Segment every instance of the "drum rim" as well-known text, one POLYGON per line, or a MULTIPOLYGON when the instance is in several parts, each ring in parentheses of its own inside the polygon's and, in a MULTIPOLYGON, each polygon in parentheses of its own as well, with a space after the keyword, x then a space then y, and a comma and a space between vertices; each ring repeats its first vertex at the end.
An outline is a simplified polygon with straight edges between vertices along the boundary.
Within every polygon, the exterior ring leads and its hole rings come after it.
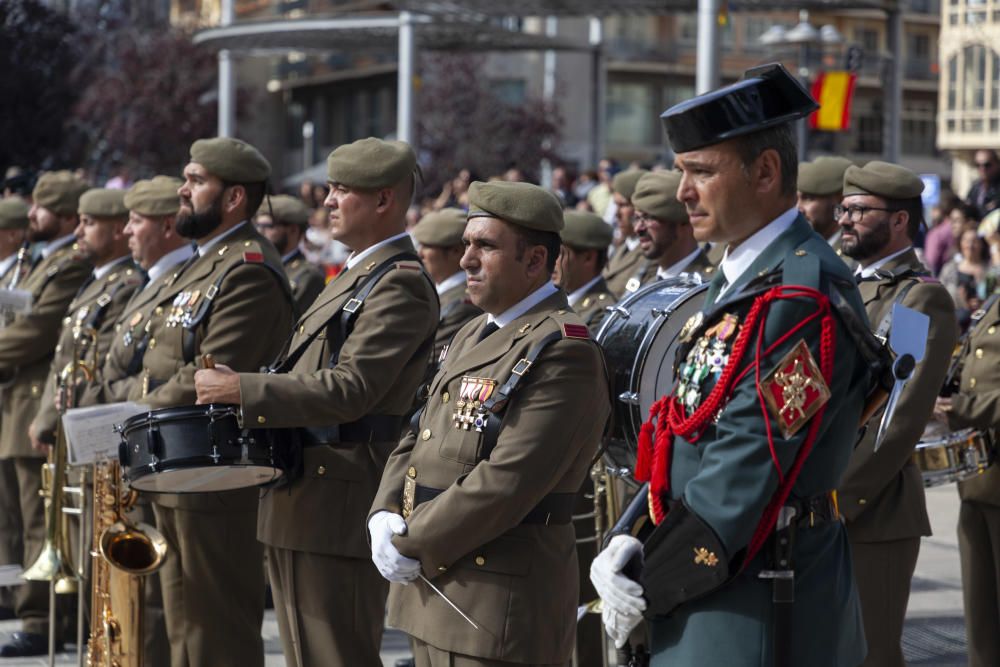
POLYGON ((156 409, 134 415, 123 422, 121 426, 122 432, 128 431, 136 425, 156 422, 160 423, 194 417, 222 419, 231 416, 235 418, 238 417, 240 406, 235 404, 223 404, 213 403, 211 404, 176 406, 156 409))

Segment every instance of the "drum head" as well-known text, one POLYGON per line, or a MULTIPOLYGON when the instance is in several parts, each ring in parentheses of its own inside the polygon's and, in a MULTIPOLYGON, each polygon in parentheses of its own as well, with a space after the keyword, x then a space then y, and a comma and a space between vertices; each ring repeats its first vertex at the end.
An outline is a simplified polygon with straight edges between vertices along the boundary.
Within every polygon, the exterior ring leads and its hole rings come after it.
POLYGON ((250 464, 246 465, 230 464, 198 467, 163 469, 154 474, 146 474, 130 482, 130 486, 138 491, 156 493, 198 493, 227 491, 269 483, 283 476, 283 470, 271 466, 250 464))

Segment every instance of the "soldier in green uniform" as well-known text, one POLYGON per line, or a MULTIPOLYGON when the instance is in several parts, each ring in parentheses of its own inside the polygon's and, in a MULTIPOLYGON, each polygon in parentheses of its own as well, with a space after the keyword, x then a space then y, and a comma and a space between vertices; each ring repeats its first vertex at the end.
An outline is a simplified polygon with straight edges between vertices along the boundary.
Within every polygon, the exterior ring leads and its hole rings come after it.
MULTIPOLYGON (((36 448, 53 444, 60 415, 56 399, 60 389, 59 384, 69 380, 64 375, 74 359, 79 359, 77 379, 92 378, 105 358, 114 336, 114 325, 129 299, 145 283, 145 275, 132 261, 124 231, 129 213, 124 202, 125 192, 121 190, 91 189, 81 196, 79 206, 80 223, 75 231, 80 254, 92 264, 94 269, 69 306, 62 328, 38 411, 28 430, 36 448)), ((77 406, 77 388, 66 385, 67 397, 73 407, 77 406)))
MULTIPOLYGON (((969 662, 970 667, 989 667, 1000 664, 1000 592, 1000 576, 996 570, 1000 551, 1000 469, 995 462, 982 473, 958 483, 958 490, 961 501, 958 523, 958 532, 969 662)), ((952 430, 971 428, 986 430, 1000 427, 1000 307, 1000 296, 993 293, 973 316, 961 353, 961 370, 958 391, 949 397, 938 399, 936 410, 939 418, 944 419, 952 430)))
POLYGON ((892 331, 892 308, 896 303, 926 314, 930 319, 926 353, 900 396, 896 413, 907 417, 893 420, 877 452, 873 447, 883 413, 876 413, 868 423, 864 438, 853 451, 845 476, 838 487, 839 507, 844 517, 852 547, 855 577, 862 606, 868 653, 864 666, 904 667, 904 659, 900 643, 912 577, 922 537, 931 534, 921 473, 911 456, 929 418, 946 373, 957 336, 955 308, 948 291, 928 274, 911 246, 922 222, 921 178, 904 167, 873 160, 863 167, 849 166, 844 177, 844 200, 838 211, 844 255, 859 263, 859 289, 871 324, 877 336, 884 338, 892 331))
POLYGON ((269 573, 286 661, 293 666, 378 665, 387 585, 369 560, 363 524, 386 461, 403 428, 403 416, 411 411, 419 383, 424 379, 439 317, 434 283, 422 269, 405 228, 405 216, 415 189, 417 170, 416 155, 408 144, 369 138, 338 147, 327 159, 331 190, 324 204, 331 210, 331 230, 335 238, 354 250, 343 269, 299 321, 276 374, 236 373, 223 366, 197 373, 198 401, 240 403, 246 421, 278 429, 298 428, 303 438, 303 476, 286 487, 261 494, 258 538, 266 544, 269 573))
POLYGON ((607 249, 611 242, 613 231, 600 217, 588 212, 564 211, 564 226, 561 233, 561 249, 552 278, 554 283, 566 292, 569 305, 581 318, 593 334, 596 334, 607 308, 615 303, 616 299, 609 289, 601 273, 607 261, 607 249))
MULTIPOLYGON (((24 242, 29 222, 28 218, 29 206, 18 198, 0 199, 0 270, 0 289, 9 287, 15 277, 20 281, 31 264, 25 248, 18 266, 18 256, 24 242)), ((17 477, 13 459, 0 459, 0 563, 20 563, 22 556, 21 528, 18 518, 20 514, 17 477)), ((0 619, 13 617, 15 587, 0 587, 0 619)), ((13 315, 0 308, 0 327, 13 315)), ((0 403, 4 389, 0 386, 0 403)))
MULTIPOLYGON (((293 303, 279 253, 249 222, 263 199, 271 166, 255 147, 230 137, 194 141, 184 173, 175 230, 197 243, 196 254, 156 297, 145 329, 149 335, 138 382, 131 387, 128 398, 158 408, 193 405, 196 401, 194 375, 204 354, 240 371, 255 371, 273 359, 292 327, 293 303)), ((170 554, 159 572, 173 667, 212 665, 263 666, 261 630, 264 601, 263 550, 256 538, 258 489, 248 488, 216 493, 159 494, 152 500, 157 524, 167 541, 170 554)))
POLYGON ((368 519, 372 558, 390 585, 387 622, 412 636, 417 666, 525 664, 566 665, 573 651, 578 597, 577 566, 571 517, 576 494, 587 472, 610 410, 601 354, 581 319, 569 309, 565 293, 549 281, 559 251, 563 214, 554 195, 534 185, 512 182, 474 183, 469 188, 470 209, 462 265, 468 275, 470 296, 486 313, 459 330, 432 385, 426 406, 389 460, 368 519), (445 596, 468 617, 467 621, 445 600, 445 596))
POLYGON ((655 420, 642 427, 635 476, 649 482, 648 493, 634 505, 655 524, 644 543, 628 534, 616 535, 594 562, 590 575, 602 599, 605 628, 620 646, 645 614, 651 621, 653 665, 724 665, 731 667, 767 665, 856 666, 864 659, 865 645, 846 531, 838 516, 833 492, 850 458, 869 381, 869 365, 859 353, 852 330, 865 325, 864 310, 850 273, 826 242, 816 235, 795 208, 796 150, 791 124, 817 107, 802 86, 778 64, 748 70, 741 81, 674 106, 661 116, 683 177, 676 196, 686 206, 696 238, 728 244, 727 254, 708 287, 702 312, 691 317, 681 331, 677 386, 650 410, 655 420), (644 562, 634 573, 625 566, 641 555, 644 562))
POLYGON ((655 267, 644 261, 639 248, 639 240, 635 233, 633 225, 634 209, 631 202, 631 198, 638 180, 649 171, 638 169, 632 169, 616 174, 612 182, 613 197, 616 204, 616 220, 617 232, 622 240, 612 254, 603 272, 604 277, 612 294, 619 298, 625 293, 626 283, 639 272, 640 280, 646 275, 655 272, 655 267))
MULTIPOLYGON (((80 197, 89 186, 68 171, 47 173, 40 177, 33 191, 33 204, 29 212, 29 239, 42 245, 41 254, 28 275, 17 287, 32 294, 32 307, 29 313, 16 315, 0 332, 0 382, 5 383, 0 426, 0 459, 12 460, 17 476, 17 488, 24 557, 19 561, 27 567, 34 563, 43 546, 45 527, 42 498, 38 495, 41 485, 41 468, 46 452, 32 448, 28 431, 30 421, 38 411, 64 316, 78 289, 91 273, 92 268, 78 251, 73 233, 78 223, 77 209, 80 197)), ((29 581, 19 587, 15 610, 23 625, 8 644, 0 647, 0 658, 46 654, 47 650, 48 616, 48 586, 46 582, 29 581)))
POLYGON ((281 255, 285 271, 288 276, 296 308, 298 314, 304 313, 323 289, 325 285, 325 276, 320 268, 307 260, 300 247, 309 223, 310 211, 300 199, 286 195, 277 195, 268 198, 257 213, 255 223, 259 232, 266 238, 273 243, 281 255))
POLYGON ((440 317, 431 361, 435 369, 442 354, 460 327, 483 312, 471 302, 467 291, 465 273, 458 264, 465 250, 461 239, 466 223, 465 211, 452 207, 426 214, 412 230, 412 236, 419 244, 419 254, 426 271, 434 282, 440 302, 440 317))
POLYGON ((835 156, 822 156, 811 162, 804 162, 799 165, 798 178, 798 208, 817 234, 824 238, 852 269, 856 267, 856 263, 843 253, 841 231, 834 210, 841 203, 845 171, 854 164, 846 158, 835 156))
POLYGON ((707 280, 715 270, 706 253, 695 240, 686 208, 676 197, 681 178, 680 171, 662 171, 648 173, 639 179, 632 197, 632 203, 635 210, 634 226, 640 241, 640 252, 657 268, 653 278, 641 284, 664 279, 677 278, 684 274, 695 274, 707 280))

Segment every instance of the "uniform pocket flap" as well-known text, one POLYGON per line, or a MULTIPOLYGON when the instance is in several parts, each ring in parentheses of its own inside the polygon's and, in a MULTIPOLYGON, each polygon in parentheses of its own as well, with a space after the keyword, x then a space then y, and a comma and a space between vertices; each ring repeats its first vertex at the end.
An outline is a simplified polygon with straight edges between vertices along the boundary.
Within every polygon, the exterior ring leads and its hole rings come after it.
POLYGON ((528 539, 510 536, 503 536, 476 549, 455 563, 455 567, 472 570, 515 576, 525 576, 530 572, 532 559, 532 541, 528 539))

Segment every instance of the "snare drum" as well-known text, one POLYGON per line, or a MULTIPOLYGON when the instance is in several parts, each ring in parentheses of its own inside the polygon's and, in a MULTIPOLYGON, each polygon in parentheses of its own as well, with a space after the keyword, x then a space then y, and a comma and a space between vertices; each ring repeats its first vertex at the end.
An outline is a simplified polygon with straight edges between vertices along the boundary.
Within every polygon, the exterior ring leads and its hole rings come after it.
POLYGON ((632 471, 636 462, 638 434, 651 406, 674 387, 674 360, 681 330, 689 318, 702 308, 706 286, 697 281, 672 279, 654 282, 628 296, 609 310, 596 337, 604 352, 611 378, 614 409, 614 427, 607 442, 606 457, 608 464, 623 473, 632 471))
POLYGON ((127 481, 132 488, 145 492, 193 493, 225 491, 259 485, 277 480, 285 473, 274 457, 271 441, 263 431, 239 428, 237 405, 201 405, 160 409, 134 416, 116 428, 121 434, 119 456, 127 481))
POLYGON ((918 443, 913 455, 913 460, 921 471, 925 488, 929 488, 967 479, 981 473, 994 461, 994 450, 992 436, 988 433, 970 428, 944 434, 936 438, 927 437, 933 433, 925 431, 925 439, 918 443))

